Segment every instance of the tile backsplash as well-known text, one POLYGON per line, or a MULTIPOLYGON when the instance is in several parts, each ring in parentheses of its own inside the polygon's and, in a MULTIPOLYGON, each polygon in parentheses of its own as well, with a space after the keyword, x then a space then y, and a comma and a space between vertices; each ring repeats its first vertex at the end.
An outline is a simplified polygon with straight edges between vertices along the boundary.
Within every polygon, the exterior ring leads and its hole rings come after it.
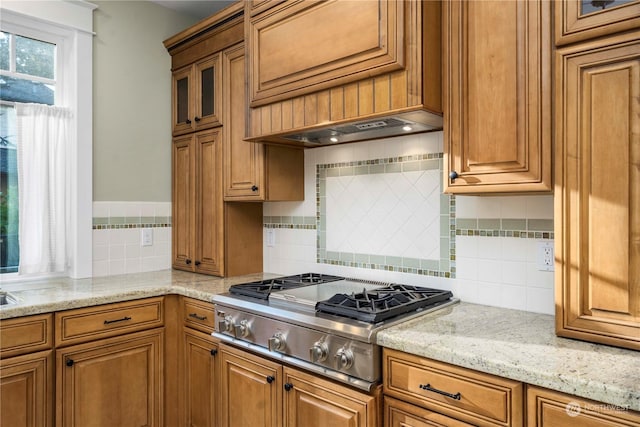
POLYGON ((305 150, 305 200, 301 202, 272 202, 264 204, 264 271, 287 274, 310 271, 449 289, 464 301, 551 314, 554 310, 553 291, 553 272, 537 271, 536 258, 538 241, 553 241, 553 196, 450 196, 442 194, 442 131, 409 136, 305 150))
POLYGON ((171 202, 93 202, 93 277, 101 276, 152 271, 171 268, 171 202), (142 236, 143 230, 150 230, 152 241, 150 245, 142 245, 142 236))

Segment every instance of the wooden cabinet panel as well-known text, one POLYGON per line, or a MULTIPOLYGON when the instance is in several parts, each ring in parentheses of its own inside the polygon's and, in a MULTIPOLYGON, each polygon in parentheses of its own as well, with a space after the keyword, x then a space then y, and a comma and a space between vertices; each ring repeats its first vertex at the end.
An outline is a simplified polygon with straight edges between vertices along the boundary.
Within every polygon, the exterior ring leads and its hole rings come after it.
POLYGON ((289 1, 262 14, 251 17, 247 28, 247 40, 250 50, 259 53, 250 55, 250 103, 252 107, 312 92, 390 71, 404 68, 404 2, 380 1, 376 2, 327 1, 323 2, 289 1))
POLYGON ((555 1, 555 39, 557 45, 565 45, 572 42, 583 41, 628 30, 640 28, 640 0, 613 0, 598 2, 592 2, 576 0, 555 1))
POLYGON ((7 319, 0 321, 0 357, 4 358, 46 349, 51 348, 53 344, 53 323, 51 314, 33 315, 32 316, 7 319))
POLYGON ((608 405, 566 394, 528 385, 527 390, 527 427, 563 427, 567 426, 596 427, 628 427, 640 425, 640 413, 630 411, 626 408, 618 408, 613 405, 608 405))
POLYGON ((183 345, 184 353, 181 365, 182 371, 180 375, 183 389, 182 396, 184 400, 183 413, 184 426, 192 427, 211 427, 216 425, 217 421, 218 396, 217 392, 218 376, 217 361, 218 343, 206 334, 189 329, 185 327, 183 331, 183 345))
POLYGON ((556 245, 556 326, 558 335, 640 350, 640 168, 640 33, 636 32, 557 51, 556 57, 557 105, 555 221, 556 245))
POLYGON ((384 397, 384 426, 389 427, 469 427, 473 424, 468 424, 441 414, 424 409, 390 397, 384 397))
POLYGON ((282 427, 282 366, 278 364, 252 355, 223 344, 220 346, 221 364, 220 378, 221 382, 221 396, 220 427, 252 426, 269 427, 282 427))
POLYGON ((447 165, 445 193, 496 193, 533 191, 538 192, 551 190, 551 15, 551 3, 547 1, 508 2, 500 1, 464 1, 444 2, 443 24, 444 44, 444 117, 445 161, 447 165), (454 172, 455 179, 448 178, 454 172))
POLYGON ((247 103, 245 76, 245 66, 244 45, 239 45, 223 52, 225 128, 224 137, 224 144, 225 200, 282 201, 304 200, 304 154, 302 149, 283 147, 269 147, 262 144, 245 141, 247 103))
POLYGON ((163 356, 164 352, 163 329, 156 329, 78 345, 56 350, 56 364, 58 374, 56 380, 56 426, 93 426, 98 427, 129 426, 147 426, 151 427, 163 425, 163 356))
POLYGON ((195 235, 195 209, 193 205, 193 195, 195 190, 194 175, 192 134, 173 139, 172 148, 172 264, 173 268, 192 271, 191 260, 193 256, 193 250, 195 235))
POLYGON ((163 296, 136 301, 130 301, 99 306, 83 308, 55 313, 56 335, 56 346, 66 345, 114 336, 150 328, 162 326, 164 322, 163 296))
POLYGON ((0 360, 0 425, 8 427, 49 427, 53 425, 53 354, 51 350, 0 360))
POLYGON ((284 382, 292 387, 284 393, 284 425, 291 427, 299 426, 312 427, 330 426, 335 427, 374 427, 379 425, 378 416, 378 397, 355 391, 292 368, 284 367, 284 382))
POLYGON ((186 297, 182 297, 183 318, 185 326, 196 329, 208 334, 212 333, 215 327, 214 310, 213 304, 206 302, 186 297))
POLYGON ((222 143, 220 133, 217 129, 198 133, 194 135, 195 150, 194 154, 195 170, 195 195, 194 199, 195 211, 195 231, 196 229, 194 271, 217 275, 224 275, 224 228, 222 182, 222 143))
POLYGON ((519 382, 509 380, 388 349, 384 349, 383 360, 383 377, 385 394, 438 412, 451 417, 477 425, 494 426, 522 426, 523 385, 519 382))

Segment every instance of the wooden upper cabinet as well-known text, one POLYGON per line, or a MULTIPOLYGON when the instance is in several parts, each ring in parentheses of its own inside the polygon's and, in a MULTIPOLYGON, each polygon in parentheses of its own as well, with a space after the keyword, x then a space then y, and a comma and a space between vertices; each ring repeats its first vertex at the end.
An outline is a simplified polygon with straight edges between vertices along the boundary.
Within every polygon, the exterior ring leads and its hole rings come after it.
POLYGON ((224 92, 223 93, 225 116, 224 149, 224 179, 225 183, 224 196, 227 201, 283 201, 304 200, 304 154, 302 149, 285 147, 268 147, 260 143, 244 141, 246 121, 246 89, 244 44, 223 51, 224 92))
POLYGON ((252 11, 250 2, 246 2, 246 33, 249 104, 247 139, 251 141, 314 147, 313 139, 333 135, 324 131, 329 127, 340 127, 332 130, 340 135, 347 135, 342 142, 354 141, 354 130, 348 126, 357 121, 379 120, 393 116, 421 126, 420 131, 440 129, 442 124, 441 79, 441 1, 360 1, 338 0, 316 1, 291 0, 282 2, 259 13, 252 11), (310 142, 296 133, 303 131, 316 132, 310 142))
POLYGON ((543 0, 523 1, 454 1, 443 2, 444 72, 444 140, 446 172, 444 192, 461 194, 519 192, 545 192, 551 189, 551 3, 543 0))
POLYGON ((567 0, 555 2, 555 39, 557 45, 565 45, 573 42, 582 41, 602 36, 611 35, 615 33, 640 28, 640 0, 597 0, 593 1, 567 0))
POLYGON ((371 1, 361 2, 332 0, 326 1, 297 1, 285 2, 263 14, 251 17, 248 25, 247 36, 250 51, 254 53, 250 55, 250 106, 254 107, 278 100, 312 92, 342 83, 376 75, 392 70, 402 69, 404 65, 404 23, 403 2, 383 1, 371 1))
POLYGON ((556 241, 556 327, 558 335, 640 350, 640 32, 637 31, 561 49, 556 52, 556 151, 555 229, 556 241))
POLYGON ((212 55, 193 64, 179 69, 173 72, 172 83, 172 112, 173 134, 177 135, 200 130, 219 125, 221 121, 220 55, 212 55))

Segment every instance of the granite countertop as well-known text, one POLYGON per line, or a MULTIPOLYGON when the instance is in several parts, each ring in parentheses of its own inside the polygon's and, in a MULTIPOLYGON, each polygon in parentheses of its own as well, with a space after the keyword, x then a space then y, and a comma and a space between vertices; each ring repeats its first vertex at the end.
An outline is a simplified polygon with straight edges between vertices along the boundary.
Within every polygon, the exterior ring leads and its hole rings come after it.
POLYGON ((378 345, 487 373, 567 393, 633 410, 640 411, 640 352, 558 337, 555 334, 554 316, 465 303, 460 303, 379 332, 377 336, 378 345))
POLYGON ((30 282, 2 284, 2 289, 18 299, 18 304, 0 307, 0 319, 52 312, 76 308, 170 294, 177 294, 210 302, 212 295, 226 292, 230 285, 279 276, 274 274, 262 273, 226 278, 222 278, 174 270, 162 270, 153 272, 83 279, 60 278, 37 280, 30 282))
MULTIPOLYGON (((634 410, 640 412, 640 352, 556 337, 553 316, 465 303, 460 303, 380 331, 376 341, 382 346, 476 370, 634 410)), ((3 283, 1 288, 18 298, 18 304, 0 307, 0 320, 16 317, 170 294, 177 294, 210 302, 213 295, 226 292, 230 285, 279 276, 270 272, 227 278, 222 278, 172 270, 154 272, 85 279, 58 278, 22 283, 3 283)))

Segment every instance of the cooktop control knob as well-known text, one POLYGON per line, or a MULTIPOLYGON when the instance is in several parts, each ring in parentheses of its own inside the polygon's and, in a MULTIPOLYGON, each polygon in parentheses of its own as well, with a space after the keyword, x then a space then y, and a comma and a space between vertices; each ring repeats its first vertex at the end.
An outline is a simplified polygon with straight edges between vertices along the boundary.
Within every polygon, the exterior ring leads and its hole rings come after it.
POLYGON ((268 339, 268 347, 270 351, 282 351, 285 349, 286 345, 286 341, 284 335, 278 332, 268 339))
POLYGON ((328 356, 328 347, 326 343, 319 341, 314 343, 310 350, 310 358, 311 362, 321 362, 326 360, 328 356))
POLYGON ((225 316, 224 312, 219 312, 218 314, 221 319, 218 323, 218 327, 221 333, 228 332, 232 331, 232 320, 231 316, 225 316))
POLYGON ((249 335, 250 329, 249 324, 247 320, 243 320, 238 324, 234 325, 235 334, 236 338, 244 338, 248 336, 249 335))
POLYGON ((336 353, 335 357, 337 361, 338 367, 340 369, 349 369, 353 364, 354 355, 352 351, 343 347, 339 349, 336 353))

